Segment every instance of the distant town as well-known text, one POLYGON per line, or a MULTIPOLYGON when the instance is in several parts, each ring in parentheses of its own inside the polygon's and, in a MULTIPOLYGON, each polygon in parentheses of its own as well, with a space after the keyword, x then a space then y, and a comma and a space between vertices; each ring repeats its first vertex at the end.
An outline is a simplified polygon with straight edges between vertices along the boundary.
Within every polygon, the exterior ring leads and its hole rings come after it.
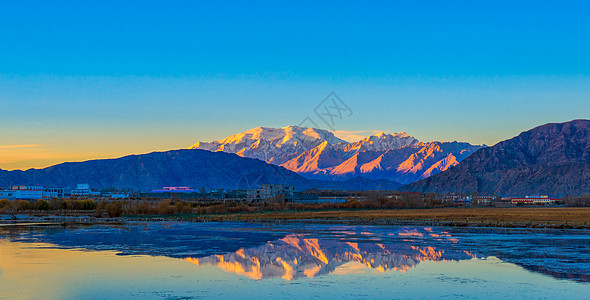
POLYGON ((258 188, 229 190, 221 189, 212 189, 208 191, 204 188, 196 189, 184 186, 174 187, 165 187, 147 192, 140 192, 118 191, 111 189, 99 191, 91 188, 89 183, 79 183, 75 188, 31 186, 25 185, 15 185, 8 188, 0 189, 0 199, 15 200, 32 200, 68 198, 84 198, 106 200, 140 199, 145 200, 172 200, 189 202, 193 201, 254 202, 315 204, 315 203, 344 203, 351 200, 362 201, 377 197, 393 200, 411 197, 433 200, 438 200, 442 204, 458 206, 496 206, 501 207, 515 205, 550 205, 563 204, 563 198, 551 198, 546 195, 530 195, 522 197, 507 197, 471 195, 461 195, 449 194, 445 195, 433 194, 424 195, 420 193, 391 191, 349 191, 312 189, 304 191, 296 191, 294 186, 281 184, 263 184, 258 188))

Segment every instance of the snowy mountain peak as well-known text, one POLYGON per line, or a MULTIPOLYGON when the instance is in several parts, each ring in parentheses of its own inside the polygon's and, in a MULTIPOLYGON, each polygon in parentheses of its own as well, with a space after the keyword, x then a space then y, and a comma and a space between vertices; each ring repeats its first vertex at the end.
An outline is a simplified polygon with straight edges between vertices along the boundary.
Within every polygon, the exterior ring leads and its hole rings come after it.
POLYGON ((366 151, 383 151, 391 149, 398 149, 407 146, 413 145, 419 142, 418 140, 404 132, 389 134, 382 132, 367 137, 360 141, 353 143, 348 146, 349 150, 366 151))
POLYGON ((336 137, 332 132, 320 129, 295 126, 288 126, 280 128, 258 127, 212 142, 198 142, 190 148, 232 153, 245 157, 260 159, 272 164, 279 165, 309 178, 328 179, 343 179, 355 176, 363 176, 373 179, 386 179, 404 183, 411 182, 445 170, 481 147, 463 143, 420 142, 412 136, 404 132, 392 133, 380 132, 366 137, 354 143, 350 143, 336 137))
POLYGON ((287 126, 281 128, 259 127, 254 128, 241 133, 229 136, 221 140, 210 142, 199 142, 193 145, 190 149, 200 149, 212 151, 221 151, 237 154, 241 156, 259 159, 276 164, 282 163, 308 150, 314 149, 323 143, 328 145, 343 144, 349 143, 336 137, 330 131, 314 128, 308 128, 296 126, 287 126))

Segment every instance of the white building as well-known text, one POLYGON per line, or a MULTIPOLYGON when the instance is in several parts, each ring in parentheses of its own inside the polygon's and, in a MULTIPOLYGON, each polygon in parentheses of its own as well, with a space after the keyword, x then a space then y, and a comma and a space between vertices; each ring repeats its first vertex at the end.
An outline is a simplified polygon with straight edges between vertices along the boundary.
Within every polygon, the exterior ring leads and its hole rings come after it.
POLYGON ((127 193, 109 193, 111 192, 107 193, 101 194, 101 197, 115 199, 125 199, 129 198, 129 194, 127 193))
POLYGON ((4 190, 0 189, 0 199, 6 199, 11 200, 15 199, 15 195, 14 191, 8 190, 4 190))
POLYGON ((74 196, 95 196, 100 195, 100 192, 96 192, 92 191, 89 184, 87 183, 83 183, 85 184, 77 184, 77 186, 76 188, 71 190, 71 195, 74 196))
POLYGON ((541 195, 543 196, 527 196, 523 198, 516 198, 518 197, 508 198, 510 199, 512 204, 554 204, 555 202, 561 200, 559 199, 552 199, 545 195, 541 195))
POLYGON ((39 186, 31 186, 20 185, 16 186, 11 186, 10 191, 14 193, 14 198, 16 199, 33 200, 39 199, 43 199, 43 187, 39 186))

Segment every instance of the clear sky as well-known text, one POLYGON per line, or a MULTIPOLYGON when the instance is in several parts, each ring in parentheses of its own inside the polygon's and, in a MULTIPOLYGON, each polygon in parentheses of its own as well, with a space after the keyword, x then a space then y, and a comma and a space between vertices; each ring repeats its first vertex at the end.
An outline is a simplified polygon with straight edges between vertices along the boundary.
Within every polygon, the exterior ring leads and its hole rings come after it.
POLYGON ((590 117, 590 6, 589 2, 539 1, 345 1, 298 1, 294 3, 211 1, 2 1, 0 12, 0 169, 43 167, 56 163, 188 147, 197 141, 209 141, 259 126, 280 127, 299 123, 309 115, 321 128, 326 128, 313 111, 330 92, 335 92, 352 111, 334 124, 333 129, 350 138, 375 131, 406 132, 423 141, 437 140, 492 144, 541 124, 590 117))

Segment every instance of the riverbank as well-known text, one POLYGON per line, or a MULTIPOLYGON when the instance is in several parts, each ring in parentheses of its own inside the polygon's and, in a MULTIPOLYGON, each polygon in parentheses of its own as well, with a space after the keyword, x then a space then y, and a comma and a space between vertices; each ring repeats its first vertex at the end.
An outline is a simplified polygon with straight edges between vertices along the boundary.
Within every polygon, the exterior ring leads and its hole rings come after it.
POLYGON ((363 225, 408 225, 431 226, 450 226, 463 227, 467 226, 482 227, 510 227, 578 229, 590 229, 590 208, 554 207, 519 207, 515 208, 448 208, 426 209, 383 209, 349 210, 295 211, 276 211, 239 214, 202 215, 198 216, 190 215, 164 216, 134 216, 130 218, 148 220, 153 218, 158 219, 168 219, 202 221, 215 221, 222 222, 233 221, 263 223, 307 223, 330 224, 363 225))
POLYGON ((29 216, 21 215, 15 220, 4 218, 0 220, 0 224, 9 225, 16 225, 24 223, 81 224, 119 224, 136 221, 179 221, 202 222, 241 222, 264 223, 307 223, 330 224, 365 225, 401 225, 475 227, 508 227, 578 229, 590 229, 590 208, 582 207, 578 208, 570 207, 519 207, 515 208, 448 208, 426 209, 382 209, 348 210, 285 211, 271 211, 247 213, 209 214, 136 215, 117 218, 99 218, 87 216, 57 216, 53 215, 39 216, 29 216))

